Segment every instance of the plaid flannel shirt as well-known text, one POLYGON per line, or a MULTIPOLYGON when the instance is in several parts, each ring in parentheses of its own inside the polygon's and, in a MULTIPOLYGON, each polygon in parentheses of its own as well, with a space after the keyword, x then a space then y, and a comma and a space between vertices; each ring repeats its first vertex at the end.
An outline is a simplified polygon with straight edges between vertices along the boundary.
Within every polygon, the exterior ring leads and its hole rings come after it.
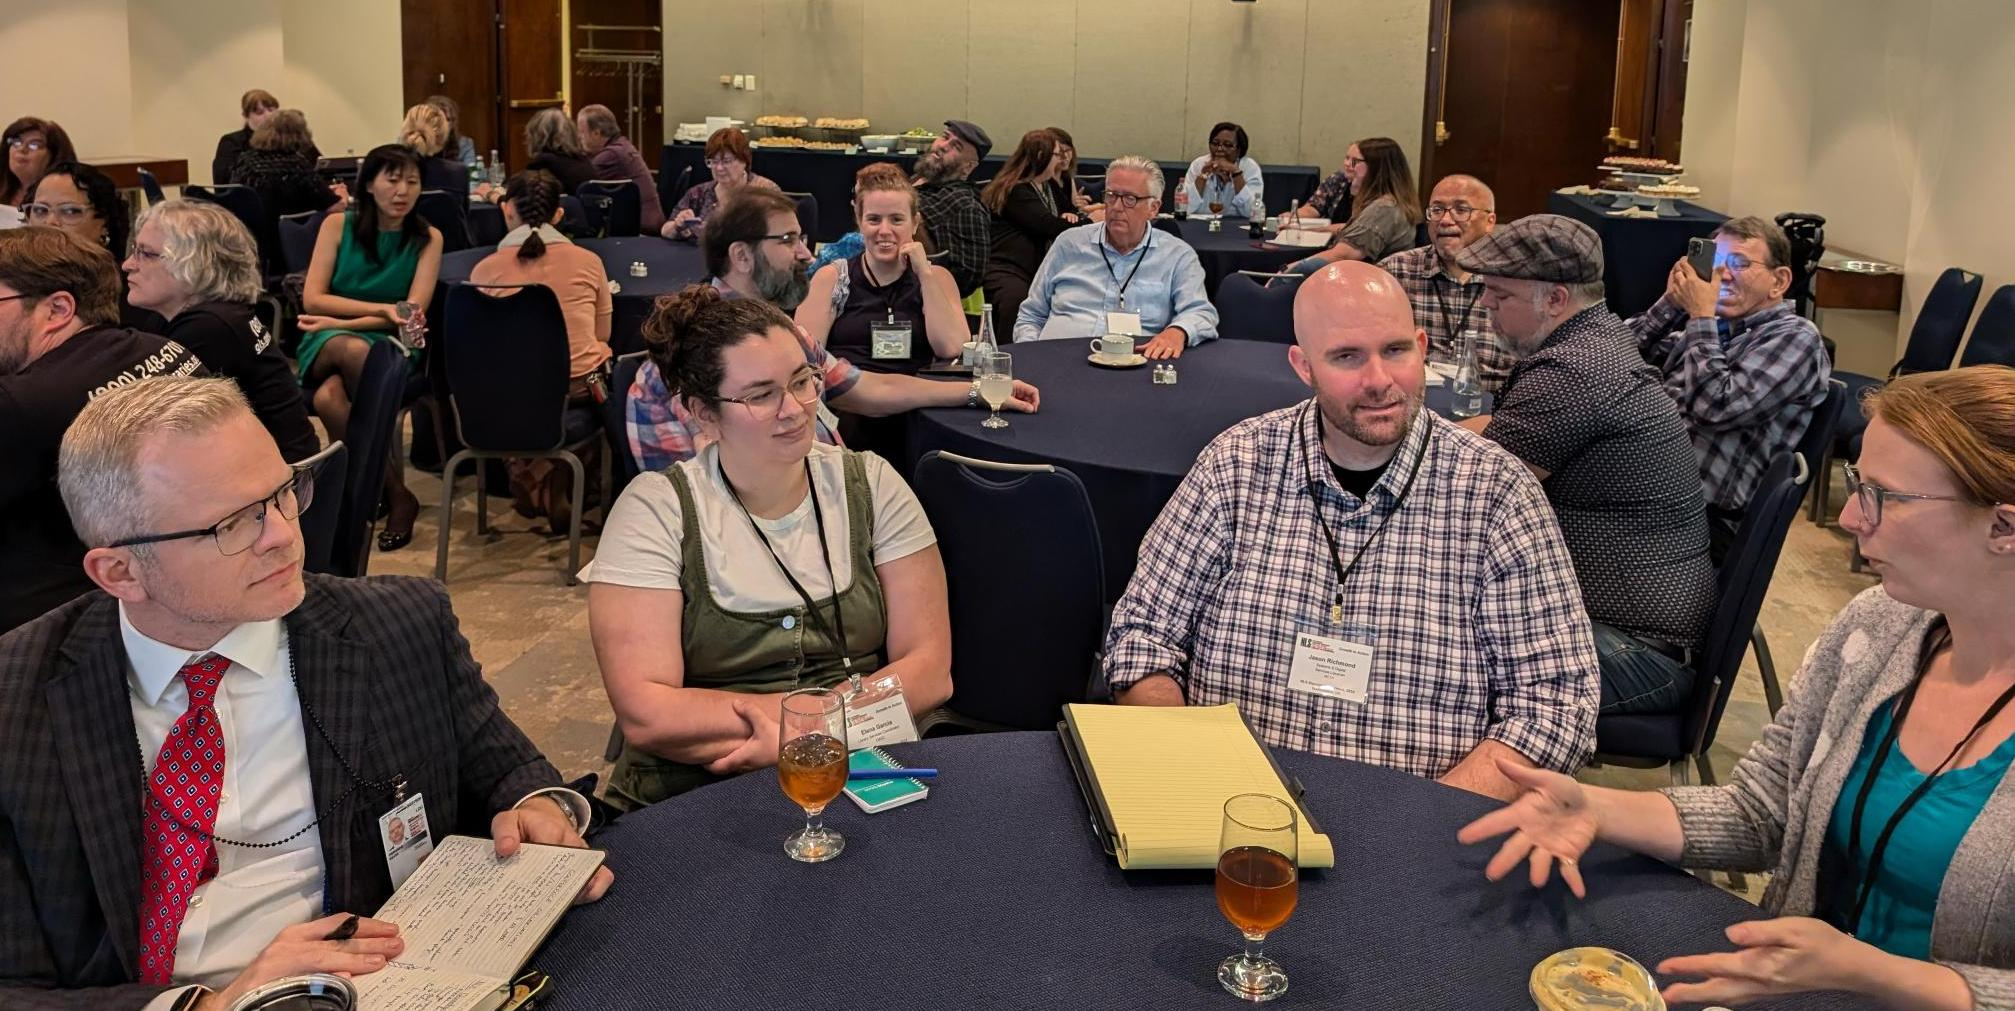
POLYGON ((916 186, 922 215, 935 250, 949 253, 944 266, 953 276, 963 297, 980 288, 982 275, 990 250, 991 215, 980 201, 977 188, 971 181, 960 179, 916 186))
POLYGON ((1737 320, 1687 319, 1685 310, 1663 297, 1648 310, 1627 322, 1637 335, 1644 358, 1664 374, 1666 388, 1687 420, 1709 504, 1727 511, 1745 508, 1771 458, 1792 451, 1809 426, 1814 409, 1827 393, 1830 369, 1817 326, 1795 313, 1787 300, 1737 320))
POLYGON ((1486 739, 1499 741, 1546 768, 1572 772, 1591 752, 1599 695, 1597 658, 1571 561, 1542 489, 1524 466, 1497 446, 1422 409, 1390 468, 1362 501, 1340 488, 1313 432, 1312 400, 1234 425, 1207 447, 1141 544, 1139 567, 1114 612, 1106 645, 1105 674, 1116 691, 1158 672, 1172 675, 1194 706, 1235 701, 1263 739, 1275 745, 1385 765, 1427 777, 1444 774, 1486 739), (1287 686, 1295 632, 1300 629, 1373 643, 1368 700, 1359 704, 1305 694, 1287 686), (1338 586, 1334 561, 1316 519, 1317 499, 1346 566, 1363 551, 1342 590, 1343 625, 1328 624, 1338 586), (1403 503, 1398 496, 1417 460, 1419 472, 1403 503))
POLYGON ((1426 331, 1431 356, 1438 360, 1459 364, 1463 354, 1462 335, 1465 328, 1477 329, 1483 339, 1478 344, 1478 369, 1486 390, 1496 392, 1517 360, 1499 333, 1492 315, 1480 304, 1484 287, 1481 278, 1473 274, 1467 282, 1458 282, 1444 271, 1438 248, 1431 244, 1392 254, 1378 265, 1396 278, 1408 296, 1416 324, 1426 331))

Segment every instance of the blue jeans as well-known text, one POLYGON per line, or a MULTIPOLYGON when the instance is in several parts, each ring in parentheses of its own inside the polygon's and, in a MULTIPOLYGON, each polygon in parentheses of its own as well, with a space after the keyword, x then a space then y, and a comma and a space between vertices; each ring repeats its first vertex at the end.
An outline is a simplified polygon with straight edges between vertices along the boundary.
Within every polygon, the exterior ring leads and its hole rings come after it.
POLYGON ((1637 713, 1677 713, 1694 690, 1695 673, 1692 669, 1627 632, 1596 621, 1592 627, 1599 664, 1601 688, 1600 712, 1604 714, 1637 713))

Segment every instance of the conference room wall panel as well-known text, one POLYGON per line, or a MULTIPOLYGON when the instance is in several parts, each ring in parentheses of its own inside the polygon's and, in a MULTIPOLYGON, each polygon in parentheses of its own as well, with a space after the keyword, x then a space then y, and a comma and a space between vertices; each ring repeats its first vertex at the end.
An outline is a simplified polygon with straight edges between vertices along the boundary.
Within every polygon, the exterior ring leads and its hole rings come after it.
POLYGON ((1218 121, 1235 121, 1245 128, 1251 141, 1250 156, 1263 163, 1302 164, 1301 139, 1303 123, 1303 88, 1309 3, 1230 3, 1223 0, 1191 0, 1188 39, 1188 74, 1181 157, 1193 157, 1207 153, 1207 130, 1218 121))
POLYGON ((85 154, 120 153, 131 145, 133 99, 128 40, 128 17, 126 0, 78 0, 60 5, 23 0, 8 0, 0 6, 0 41, 5 51, 0 57, 0 96, 6 96, 8 108, 0 111, 0 124, 28 114, 58 121, 85 154))
MULTIPOLYGON (((1071 131, 1084 154, 1096 153, 1087 145, 1086 132, 1077 120, 1077 54, 1080 48, 1075 29, 1078 0, 971 0, 967 34, 937 41, 938 46, 963 45, 969 55, 966 117, 984 126, 1000 147, 1009 147, 1027 130, 1059 125, 1071 131)), ((937 123, 950 114, 939 113, 888 122, 893 132, 937 123)))
MULTIPOLYGON (((923 4, 894 3, 878 0, 867 4, 864 28, 863 95, 861 109, 875 109, 883 132, 899 132, 914 126, 933 125, 945 118, 941 111, 947 107, 970 108, 968 89, 970 48, 962 43, 966 37, 972 0, 944 0, 923 4)), ((977 6, 1021 6, 992 0, 977 0, 977 6)), ((1012 142, 1007 135, 994 133, 995 144, 1005 147, 1012 142)))
POLYGON ((1419 146, 1425 94, 1429 4, 1412 0, 1311 0, 1308 10, 1308 58, 1302 85, 1301 145, 1302 163, 1319 163, 1327 172, 1338 168, 1350 144, 1367 136, 1387 136, 1398 142, 1417 171, 1421 163, 1419 146))
POLYGON ((1178 157, 1184 150, 1183 105, 1187 91, 1188 10, 1172 0, 1101 0, 1077 5, 1076 122, 1069 125, 1089 154, 1143 153, 1158 157, 1178 157))
POLYGON ((864 9, 867 0, 762 0, 760 89, 768 90, 763 102, 764 111, 799 115, 851 117, 861 115, 865 58, 864 9))
MULTIPOLYGON (((130 152, 181 158, 187 161, 192 182, 210 182, 210 165, 218 135, 235 128, 240 97, 251 86, 278 92, 288 103, 299 103, 300 95, 287 96, 284 84, 282 19, 275 5, 265 0, 208 0, 199 4, 182 0, 132 0, 129 7, 133 109, 133 133, 130 152)), ((316 116, 310 125, 324 127, 316 116)))

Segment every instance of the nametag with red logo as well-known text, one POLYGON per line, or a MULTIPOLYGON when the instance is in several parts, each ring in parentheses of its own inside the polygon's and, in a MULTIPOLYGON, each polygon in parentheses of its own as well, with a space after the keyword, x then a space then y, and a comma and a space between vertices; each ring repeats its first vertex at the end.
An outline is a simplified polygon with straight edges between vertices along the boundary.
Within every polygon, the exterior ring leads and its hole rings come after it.
POLYGON ((1374 658, 1375 633, 1370 628, 1349 628, 1331 625, 1298 628, 1294 632, 1294 646, 1289 676, 1289 687, 1294 690, 1340 701, 1363 704, 1367 699, 1370 674, 1374 658))

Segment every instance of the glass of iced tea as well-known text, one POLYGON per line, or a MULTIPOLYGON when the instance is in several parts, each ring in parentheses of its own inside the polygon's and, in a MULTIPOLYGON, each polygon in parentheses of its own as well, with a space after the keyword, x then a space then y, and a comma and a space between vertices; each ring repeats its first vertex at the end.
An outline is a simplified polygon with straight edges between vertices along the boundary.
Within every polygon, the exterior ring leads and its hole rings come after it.
POLYGON ((806 826, 785 840, 785 852, 800 862, 822 862, 840 855, 846 842, 841 834, 823 826, 819 818, 826 806, 839 795, 845 785, 849 768, 844 697, 832 689, 816 688, 791 692, 782 699, 779 727, 778 773, 783 793, 805 810, 806 826))
POLYGON ((1239 794, 1225 802, 1215 883, 1216 898, 1221 914, 1245 936, 1245 952, 1229 957, 1218 966, 1218 979, 1225 990, 1247 1001, 1269 1001, 1285 992, 1289 981, 1282 967, 1261 954, 1265 937, 1289 920, 1298 898, 1297 812, 1292 804, 1265 794, 1239 794))

